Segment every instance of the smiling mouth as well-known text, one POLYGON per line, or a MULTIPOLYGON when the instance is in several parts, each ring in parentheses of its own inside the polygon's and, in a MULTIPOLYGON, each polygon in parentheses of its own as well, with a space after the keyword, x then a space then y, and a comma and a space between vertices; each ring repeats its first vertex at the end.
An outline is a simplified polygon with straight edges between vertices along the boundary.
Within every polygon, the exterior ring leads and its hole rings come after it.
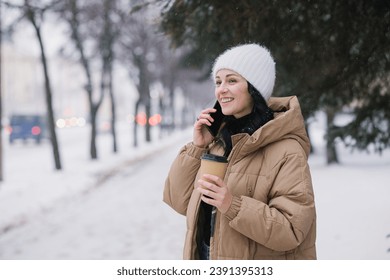
POLYGON ((230 102, 234 100, 234 98, 228 98, 226 97, 221 99, 221 103, 226 103, 230 102))

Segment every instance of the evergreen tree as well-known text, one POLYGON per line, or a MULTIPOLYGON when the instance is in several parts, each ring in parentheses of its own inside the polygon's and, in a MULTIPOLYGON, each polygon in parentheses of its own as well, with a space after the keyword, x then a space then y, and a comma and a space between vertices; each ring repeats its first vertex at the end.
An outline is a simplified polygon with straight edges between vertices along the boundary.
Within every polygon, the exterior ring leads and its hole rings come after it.
POLYGON ((211 68, 210 64, 218 54, 228 47, 241 43, 258 42, 269 48, 273 54, 277 64, 277 81, 274 95, 295 95, 299 96, 304 116, 307 118, 320 108, 327 113, 328 127, 327 133, 328 147, 328 163, 338 162, 334 144, 335 139, 340 138, 352 147, 365 150, 373 145, 378 152, 390 146, 389 128, 390 96, 389 90, 390 50, 390 2, 385 0, 305 1, 292 0, 232 1, 213 0, 209 1, 191 0, 185 1, 164 1, 162 28, 171 36, 174 46, 188 45, 191 49, 187 58, 188 66, 211 68), (335 115, 347 106, 355 118, 344 126, 336 126, 333 121, 335 115))

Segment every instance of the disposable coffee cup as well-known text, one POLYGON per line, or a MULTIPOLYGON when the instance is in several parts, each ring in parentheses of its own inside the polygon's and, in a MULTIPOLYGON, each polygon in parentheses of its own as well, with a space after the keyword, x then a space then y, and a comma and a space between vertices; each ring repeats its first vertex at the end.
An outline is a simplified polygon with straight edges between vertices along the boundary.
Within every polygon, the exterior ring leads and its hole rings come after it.
POLYGON ((217 176, 223 180, 226 172, 228 162, 226 157, 210 154, 204 154, 201 158, 201 164, 199 174, 201 179, 204 173, 205 174, 209 174, 217 176))

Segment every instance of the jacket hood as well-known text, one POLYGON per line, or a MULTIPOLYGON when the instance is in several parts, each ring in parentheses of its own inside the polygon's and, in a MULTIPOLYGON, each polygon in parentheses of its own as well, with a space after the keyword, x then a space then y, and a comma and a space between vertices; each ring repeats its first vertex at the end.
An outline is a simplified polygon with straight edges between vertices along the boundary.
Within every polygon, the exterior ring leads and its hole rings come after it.
MULTIPOLYGON (((296 96, 289 97, 271 97, 267 105, 276 113, 274 119, 270 121, 260 128, 250 136, 248 136, 242 148, 241 153, 244 156, 260 148, 280 140, 287 139, 294 139, 299 142, 305 152, 307 157, 308 157, 310 150, 310 142, 307 135, 303 118, 298 100, 296 96)), ((232 140, 235 142, 243 136, 234 135, 232 140)))

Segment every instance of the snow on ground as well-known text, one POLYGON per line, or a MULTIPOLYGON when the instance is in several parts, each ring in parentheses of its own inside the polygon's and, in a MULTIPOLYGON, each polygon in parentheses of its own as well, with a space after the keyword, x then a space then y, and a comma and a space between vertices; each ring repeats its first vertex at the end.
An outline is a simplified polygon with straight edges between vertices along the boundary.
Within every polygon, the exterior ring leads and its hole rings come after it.
POLYGON ((322 157, 314 156, 310 159, 317 209, 317 233, 318 257, 322 259, 390 259, 390 217, 390 187, 389 183, 390 175, 390 153, 388 152, 381 158, 372 160, 378 156, 369 156, 365 154, 347 154, 343 152, 341 158, 342 164, 335 166, 324 166, 322 157))
POLYGON ((7 259, 180 259, 182 255, 182 245, 184 241, 185 225, 184 217, 176 214, 166 205, 162 203, 162 188, 169 166, 166 162, 167 158, 172 159, 177 153, 177 148, 170 145, 165 145, 165 149, 153 151, 153 156, 146 156, 130 165, 125 166, 103 184, 91 187, 80 194, 69 195, 64 199, 59 200, 52 207, 34 215, 28 215, 28 221, 25 225, 16 228, 0 237, 0 258, 7 259))
MULTIPOLYGON (((40 239, 39 232, 42 227, 42 223, 53 223, 57 214, 57 219, 64 219, 64 224, 71 219, 72 211, 81 212, 93 212, 97 209, 102 209, 101 205, 114 204, 121 198, 120 192, 106 192, 103 198, 104 202, 100 203, 97 198, 93 199, 96 205, 91 205, 87 198, 89 193, 98 194, 98 187, 103 186, 111 176, 128 172, 137 163, 146 159, 153 159, 153 155, 169 147, 174 143, 182 143, 188 140, 188 131, 176 133, 163 139, 158 140, 158 131, 153 131, 153 138, 157 140, 153 143, 146 144, 141 141, 139 148, 135 149, 131 146, 130 131, 129 127, 121 127, 119 141, 120 154, 114 155, 111 151, 111 137, 107 134, 100 135, 98 142, 99 160, 91 161, 88 155, 88 128, 82 128, 59 130, 59 135, 64 171, 54 171, 49 142, 38 146, 31 142, 26 144, 18 143, 11 145, 4 138, 5 148, 5 180, 0 185, 0 240, 0 250, 0 259, 15 258, 51 258, 67 258, 97 258, 91 253, 72 251, 73 255, 69 255, 66 251, 61 255, 42 248, 48 248, 44 244, 37 242, 35 253, 33 247, 30 252, 18 252, 17 247, 26 247, 18 241, 23 239, 31 245, 30 238, 40 239), (88 201, 90 207, 85 207, 81 201, 88 201), (12 238, 11 242, 6 238, 16 234, 17 238, 12 238), (71 210, 72 206, 80 209, 71 210), (64 216, 68 213, 69 217, 64 216)), ((161 167, 153 169, 163 171, 164 175, 159 176, 162 182, 155 186, 158 199, 154 204, 166 207, 166 211, 172 211, 162 203, 162 186, 169 164, 163 163, 161 167)), ((126 225, 139 216, 138 212, 134 211, 122 220, 126 225)), ((92 222, 83 221, 81 215, 74 214, 82 219, 77 222, 92 226, 92 222)), ((85 226, 85 230, 94 232, 96 228, 85 226)), ((130 193, 127 200, 130 202, 136 196, 130 193)), ((85 235, 78 239, 76 234, 73 240, 89 238, 85 235)), ((146 200, 138 198, 136 206, 146 200)), ((71 226, 70 232, 77 228, 76 224, 71 226)), ((142 185, 142 182, 135 182, 131 185, 142 185)), ((57 227, 58 222, 54 222, 53 228, 57 227)), ((181 252, 174 257, 180 258, 181 252)), ((101 259, 106 256, 97 254, 101 259)), ((113 258, 119 258, 118 252, 113 258)), ((132 173, 130 178, 139 173, 132 173)), ((122 185, 129 185, 125 180, 122 185)), ((142 132, 139 139, 143 139, 142 132)), ((151 178, 156 175, 151 173, 151 178)))
MULTIPOLYGON (((132 145, 132 139, 130 139, 131 129, 125 126, 121 126, 118 142, 119 154, 112 153, 111 137, 107 134, 99 135, 97 142, 99 160, 89 160, 89 127, 58 130, 61 158, 63 165, 63 171, 55 171, 50 145, 47 140, 41 145, 37 145, 33 142, 8 144, 8 139, 4 137, 4 182, 0 183, 0 232, 11 224, 23 223, 25 214, 41 210, 62 197, 79 193, 100 184, 113 173, 119 172, 121 168, 139 160, 170 144, 175 138, 166 138, 161 141, 146 144, 141 142, 137 150, 132 145)), ((158 139, 158 134, 154 133, 154 139, 158 139)), ((180 137, 180 133, 174 137, 180 137)))
MULTIPOLYGON (((111 154, 111 141, 109 135, 100 135, 99 141, 100 160, 90 161, 88 157, 88 129, 61 130, 59 134, 64 170, 60 172, 54 171, 50 151, 50 145, 21 144, 5 147, 5 181, 0 184, 0 259, 180 259, 185 229, 185 219, 161 202, 163 183, 170 164, 181 145, 188 141, 192 135, 190 129, 159 140, 152 144, 142 144, 138 150, 131 148, 130 134, 124 128, 120 135, 120 155, 111 154)), ((390 187, 389 182, 390 151, 385 151, 381 157, 375 154, 351 153, 340 144, 339 148, 341 165, 326 166, 324 157, 323 126, 322 122, 314 122, 309 128, 316 153, 310 157, 310 162, 315 193, 318 219, 317 245, 318 259, 390 259, 390 236, 390 202, 390 187)))

